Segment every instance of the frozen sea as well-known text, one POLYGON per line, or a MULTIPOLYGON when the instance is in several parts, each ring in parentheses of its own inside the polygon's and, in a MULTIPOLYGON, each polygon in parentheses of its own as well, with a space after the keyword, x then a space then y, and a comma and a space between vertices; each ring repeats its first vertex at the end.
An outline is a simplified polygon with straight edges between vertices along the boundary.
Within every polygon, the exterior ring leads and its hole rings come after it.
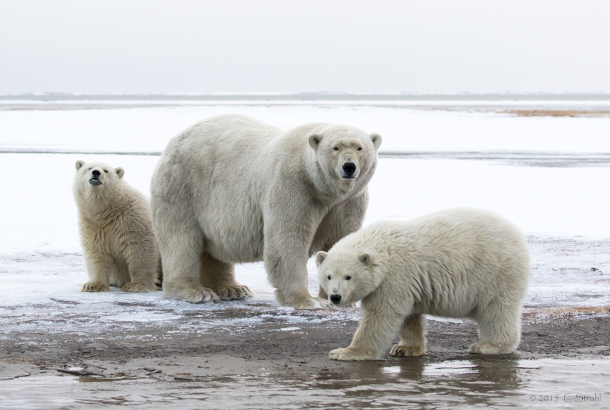
MULTIPOLYGON (((125 168, 127 182, 149 195, 150 179, 158 157, 171 137, 195 122, 211 116, 231 112, 245 114, 286 129, 308 122, 346 123, 383 136, 378 169, 370 185, 370 204, 364 225, 380 219, 409 219, 446 208, 464 206, 494 210, 516 223, 527 236, 532 258, 532 279, 524 310, 532 320, 562 309, 592 310, 610 307, 610 189, 610 98, 604 96, 549 98, 538 96, 519 98, 496 96, 474 98, 463 96, 397 98, 393 96, 203 96, 26 96, 0 96, 0 281, 3 291, 0 300, 0 326, 9 336, 12 326, 19 325, 19 317, 37 317, 34 325, 47 332, 58 332, 52 317, 60 312, 46 307, 58 300, 76 305, 67 307, 72 314, 85 313, 99 317, 98 327, 120 326, 126 323, 166 321, 197 309, 224 309, 226 304, 200 306, 164 299, 161 292, 150 294, 129 294, 116 290, 101 294, 89 294, 78 291, 87 278, 77 228, 77 216, 71 188, 75 160, 98 161, 125 168), (514 113, 534 110, 579 111, 576 116, 526 115, 514 113), (127 311, 120 302, 154 302, 144 307, 127 311), (172 309, 172 314, 156 312, 155 306, 172 309)), ((255 292, 255 299, 232 304, 244 306, 276 305, 262 263, 237 265, 237 279, 255 292)), ((308 264, 310 292, 318 290, 313 260, 308 264)), ((297 314, 289 324, 299 323, 297 314)))

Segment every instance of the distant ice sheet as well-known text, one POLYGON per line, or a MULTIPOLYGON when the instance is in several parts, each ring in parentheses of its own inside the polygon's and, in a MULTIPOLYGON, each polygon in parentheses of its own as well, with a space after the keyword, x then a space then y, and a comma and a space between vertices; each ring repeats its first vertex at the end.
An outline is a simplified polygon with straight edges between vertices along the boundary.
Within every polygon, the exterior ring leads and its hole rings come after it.
POLYGON ((239 113, 248 115, 284 129, 288 129, 307 122, 344 123, 360 127, 366 131, 381 133, 383 140, 380 150, 384 152, 459 151, 479 152, 484 151, 514 151, 610 153, 610 118, 521 117, 492 113, 470 113, 461 111, 421 110, 391 107, 334 105, 329 101, 320 104, 306 106, 274 105, 215 105, 96 110, 28 110, 0 111, 0 150, 44 149, 62 151, 109 152, 161 152, 170 138, 189 126, 208 117, 226 113, 239 113))

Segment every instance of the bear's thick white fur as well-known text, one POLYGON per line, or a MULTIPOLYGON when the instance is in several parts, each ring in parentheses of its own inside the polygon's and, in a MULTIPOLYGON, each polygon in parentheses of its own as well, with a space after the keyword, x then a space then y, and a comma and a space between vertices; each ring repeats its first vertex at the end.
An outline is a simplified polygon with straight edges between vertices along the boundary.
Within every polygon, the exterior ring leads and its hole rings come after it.
POLYGON ((332 350, 329 358, 339 360, 378 360, 398 334, 401 342, 392 347, 390 354, 394 356, 418 356, 426 353, 425 325, 422 315, 472 319, 479 324, 479 342, 471 345, 470 352, 488 354, 509 353, 517 346, 520 339, 520 326, 522 303, 527 290, 530 273, 529 256, 524 237, 517 227, 503 218, 487 211, 462 208, 438 212, 409 221, 382 221, 369 226, 342 239, 327 253, 319 252, 316 257, 320 282, 332 301, 338 305, 348 305, 360 300, 363 313, 360 324, 349 347, 332 350))
POLYGON ((308 293, 306 262, 315 251, 328 249, 338 240, 361 227, 368 201, 367 185, 375 170, 381 137, 349 126, 318 123, 304 125, 285 131, 243 115, 229 114, 207 119, 190 127, 172 139, 163 153, 154 173, 151 185, 153 222, 163 262, 164 292, 168 297, 196 303, 220 299, 241 299, 252 295, 249 289, 235 281, 233 264, 264 260, 270 282, 276 289, 276 300, 282 305, 305 309, 328 307, 325 293, 316 299, 308 293))
POLYGON ((92 292, 108 291, 110 285, 120 287, 123 291, 134 292, 148 292, 157 290, 156 283, 160 275, 161 266, 157 242, 152 229, 152 218, 148 199, 141 193, 126 183, 122 178, 124 174, 123 168, 113 168, 100 162, 86 163, 78 160, 75 165, 77 170, 73 185, 73 191, 78 209, 80 233, 89 280, 83 286, 81 291, 92 292))

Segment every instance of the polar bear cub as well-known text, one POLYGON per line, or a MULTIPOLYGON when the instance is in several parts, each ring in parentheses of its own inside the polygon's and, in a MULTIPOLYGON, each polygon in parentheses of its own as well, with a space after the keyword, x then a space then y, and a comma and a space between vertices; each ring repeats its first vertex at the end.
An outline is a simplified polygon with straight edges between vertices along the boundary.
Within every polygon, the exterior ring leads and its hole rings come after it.
POLYGON ((114 168, 99 162, 86 163, 78 160, 75 165, 77 171, 73 185, 73 191, 78 210, 80 233, 89 279, 82 287, 82 291, 91 292, 109 291, 109 285, 120 287, 123 291, 134 292, 148 292, 157 290, 156 283, 160 275, 160 260, 157 242, 152 229, 152 218, 148 199, 141 193, 129 185, 122 179, 124 174, 123 168, 114 168))
POLYGON ((382 221, 347 236, 333 246, 328 253, 318 252, 316 257, 320 282, 333 304, 344 307, 362 299, 362 318, 350 346, 330 351, 330 358, 337 360, 375 360, 380 358, 396 336, 400 335, 400 343, 393 346, 390 353, 394 356, 419 356, 426 353, 425 324, 422 315, 426 314, 445 317, 474 319, 479 325, 479 342, 470 346, 470 353, 494 354, 511 352, 519 344, 522 303, 526 295, 530 273, 529 256, 524 236, 514 225, 503 218, 487 211, 463 208, 441 211, 406 222, 382 221))

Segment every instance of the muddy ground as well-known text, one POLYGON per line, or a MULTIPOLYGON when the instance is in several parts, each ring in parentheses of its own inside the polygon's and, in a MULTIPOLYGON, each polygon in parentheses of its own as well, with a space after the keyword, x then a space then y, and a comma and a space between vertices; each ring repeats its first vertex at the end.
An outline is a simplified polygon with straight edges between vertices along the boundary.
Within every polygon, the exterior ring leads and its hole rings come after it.
MULTIPOLYGON (((57 316, 54 320, 57 332, 39 333, 30 329, 23 332, 13 330, 2 342, 0 349, 0 381, 46 374, 70 374, 97 378, 150 377, 164 379, 187 380, 201 377, 272 372, 301 372, 305 373, 338 372, 349 370, 372 371, 380 366, 397 365, 408 363, 431 363, 455 360, 505 360, 555 358, 593 358, 610 356, 610 309, 602 308, 594 312, 563 310, 542 312, 533 310, 525 313, 522 340, 516 353, 485 358, 467 353, 468 346, 477 340, 476 323, 428 320, 428 354, 421 358, 394 358, 387 355, 384 362, 350 363, 328 360, 329 350, 348 345, 357 326, 358 309, 307 312, 275 309, 269 306, 231 308, 228 302, 227 309, 184 313, 179 319, 158 323, 143 322, 107 329, 99 333, 60 330, 67 319, 57 316), (218 322, 219 326, 197 331, 200 320, 218 322), (221 326, 226 320, 243 322, 244 326, 221 326), (299 320, 291 324, 296 315, 299 320)), ((80 317, 81 322, 96 321, 95 317, 80 317)))

